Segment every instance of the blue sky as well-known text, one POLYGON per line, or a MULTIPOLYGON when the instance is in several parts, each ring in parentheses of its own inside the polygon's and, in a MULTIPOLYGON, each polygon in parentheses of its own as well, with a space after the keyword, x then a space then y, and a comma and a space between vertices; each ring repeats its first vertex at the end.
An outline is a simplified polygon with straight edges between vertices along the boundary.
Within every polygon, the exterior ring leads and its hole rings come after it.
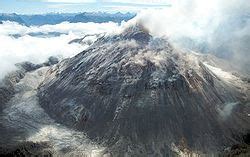
POLYGON ((0 13, 8 13, 31 14, 38 14, 43 13, 58 12, 60 13, 65 12, 69 13, 74 12, 74 13, 78 12, 93 11, 100 11, 115 12, 119 11, 124 12, 136 12, 143 9, 150 8, 161 8, 168 7, 170 3, 168 2, 171 0, 0 0, 0 13))

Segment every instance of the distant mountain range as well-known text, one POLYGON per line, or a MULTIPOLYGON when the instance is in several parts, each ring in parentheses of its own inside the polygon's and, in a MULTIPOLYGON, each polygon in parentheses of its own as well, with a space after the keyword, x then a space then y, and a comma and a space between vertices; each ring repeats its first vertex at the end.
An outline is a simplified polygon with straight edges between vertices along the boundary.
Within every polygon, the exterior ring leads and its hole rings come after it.
POLYGON ((6 14, 4 13, 0 14, 0 24, 4 21, 13 21, 26 26, 36 25, 38 26, 48 24, 57 24, 66 21, 73 23, 80 22, 89 22, 102 23, 111 21, 114 22, 120 23, 123 21, 127 21, 133 18, 137 14, 131 13, 120 13, 120 12, 112 14, 111 13, 95 12, 85 12, 83 13, 78 13, 80 14, 74 13, 65 13, 61 14, 59 13, 55 13, 36 15, 21 15, 14 13, 10 14, 6 14))
POLYGON ((18 15, 14 13, 12 14, 0 14, 0 24, 2 24, 2 21, 12 21, 16 22, 20 24, 26 25, 26 22, 18 15))
POLYGON ((72 19, 68 20, 73 23, 80 22, 91 22, 100 23, 107 22, 111 21, 119 23, 123 21, 127 21, 131 19, 136 15, 134 14, 128 13, 124 14, 119 12, 114 14, 104 13, 88 13, 86 12, 84 13, 79 14, 75 15, 72 19))

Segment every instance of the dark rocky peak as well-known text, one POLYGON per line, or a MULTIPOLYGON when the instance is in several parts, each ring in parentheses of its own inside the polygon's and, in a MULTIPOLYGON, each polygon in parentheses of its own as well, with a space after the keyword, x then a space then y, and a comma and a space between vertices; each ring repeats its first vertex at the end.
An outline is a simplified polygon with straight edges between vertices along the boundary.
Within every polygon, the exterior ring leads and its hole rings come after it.
POLYGON ((122 41, 134 41, 139 45, 136 45, 142 49, 149 49, 155 52, 164 51, 168 51, 168 52, 173 50, 173 48, 172 46, 166 37, 156 37, 151 35, 148 29, 143 26, 142 24, 138 23, 135 24, 130 26, 124 29, 122 33, 118 35, 111 36, 106 38, 105 42, 109 41, 113 42, 122 41))
POLYGON ((128 27, 123 30, 122 33, 118 34, 110 35, 105 35, 101 37, 97 40, 97 43, 102 44, 112 43, 122 41, 128 41, 135 40, 138 45, 138 47, 144 47, 144 49, 146 44, 147 46, 153 37, 149 34, 149 32, 143 25, 139 24, 135 24, 128 27))
POLYGON ((145 45, 149 43, 149 42, 152 37, 149 33, 149 32, 143 25, 138 23, 139 24, 136 24, 127 28, 127 30, 126 28, 122 34, 124 40, 125 39, 131 39, 129 40, 133 39, 139 43, 140 44, 145 44, 145 45))

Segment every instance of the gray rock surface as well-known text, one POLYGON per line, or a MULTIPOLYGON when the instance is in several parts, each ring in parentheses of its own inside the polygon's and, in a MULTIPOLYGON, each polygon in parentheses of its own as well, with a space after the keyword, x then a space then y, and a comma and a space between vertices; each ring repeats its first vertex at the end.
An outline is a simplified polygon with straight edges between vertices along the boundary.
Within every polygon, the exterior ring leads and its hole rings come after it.
POLYGON ((197 57, 188 53, 179 52, 165 39, 152 37, 142 26, 137 25, 127 29, 119 35, 105 36, 100 38, 86 50, 72 58, 63 61, 49 70, 44 81, 40 86, 38 94, 40 104, 50 116, 59 122, 85 132, 94 141, 106 145, 105 152, 111 156, 172 156, 183 153, 206 153, 211 154, 221 150, 235 143, 242 141, 241 136, 250 130, 248 113, 250 113, 248 90, 243 90, 243 86, 249 90, 249 83, 239 81, 232 85, 232 80, 221 75, 197 57), (228 104, 236 104, 229 108, 228 104), (230 113, 222 113, 230 110, 230 113))
POLYGON ((0 148, 0 155, 32 156, 38 155, 40 156, 44 155, 63 156, 68 156, 76 154, 82 156, 92 156, 97 154, 102 148, 95 144, 85 136, 84 132, 75 131, 60 124, 55 122, 44 110, 39 104, 37 94, 37 87, 39 86, 40 82, 44 80, 46 75, 45 74, 50 67, 43 67, 31 72, 27 72, 23 78, 17 83, 13 86, 15 93, 11 99, 6 103, 6 107, 2 111, 0 119, 1 125, 0 131, 1 135, 0 148))

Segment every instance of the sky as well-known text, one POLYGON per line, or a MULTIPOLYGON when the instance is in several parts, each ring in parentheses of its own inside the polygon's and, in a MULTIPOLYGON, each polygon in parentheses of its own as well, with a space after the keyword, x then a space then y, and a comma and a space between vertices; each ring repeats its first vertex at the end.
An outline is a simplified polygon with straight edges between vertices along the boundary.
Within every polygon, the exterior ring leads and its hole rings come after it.
MULTIPOLYGON (((250 5, 249 0, 211 0, 205 3, 200 0, 169 0, 171 7, 168 6, 166 1, 156 0, 153 4, 153 0, 122 0, 104 0, 100 1, 94 0, 70 0, 60 0, 37 0, 0 0, 0 12, 31 14, 35 14, 53 12, 70 12, 99 11, 122 11, 123 9, 127 11, 134 11, 133 8, 137 9, 152 8, 166 8, 164 9, 149 9, 138 13, 136 17, 126 23, 122 24, 128 26, 133 25, 138 22, 144 26, 153 36, 166 36, 172 43, 195 50, 205 46, 210 52, 230 54, 235 63, 250 72, 245 63, 249 66, 250 45, 249 47, 250 27, 250 5)), ((0 25, 0 43, 5 43, 0 46, 0 78, 4 71, 1 70, 9 69, 15 63, 26 60, 37 62, 41 62, 51 55, 56 54, 60 55, 75 54, 83 49, 77 45, 69 45, 68 42, 73 39, 79 38, 87 32, 93 34, 97 33, 117 30, 118 24, 112 23, 101 24, 91 23, 64 23, 53 25, 30 27, 23 26, 16 23, 6 22, 0 25), (41 38, 28 35, 37 32, 47 33, 47 31, 65 33, 57 37, 41 38), (12 34, 21 34, 21 38, 12 38, 12 34)))
POLYGON ((0 13, 7 13, 30 14, 36 14, 56 12, 57 13, 66 13, 89 12, 103 11, 107 12, 137 12, 141 10, 143 10, 147 8, 163 8, 168 7, 170 6, 170 2, 168 2, 172 0, 0 0, 0 13))

